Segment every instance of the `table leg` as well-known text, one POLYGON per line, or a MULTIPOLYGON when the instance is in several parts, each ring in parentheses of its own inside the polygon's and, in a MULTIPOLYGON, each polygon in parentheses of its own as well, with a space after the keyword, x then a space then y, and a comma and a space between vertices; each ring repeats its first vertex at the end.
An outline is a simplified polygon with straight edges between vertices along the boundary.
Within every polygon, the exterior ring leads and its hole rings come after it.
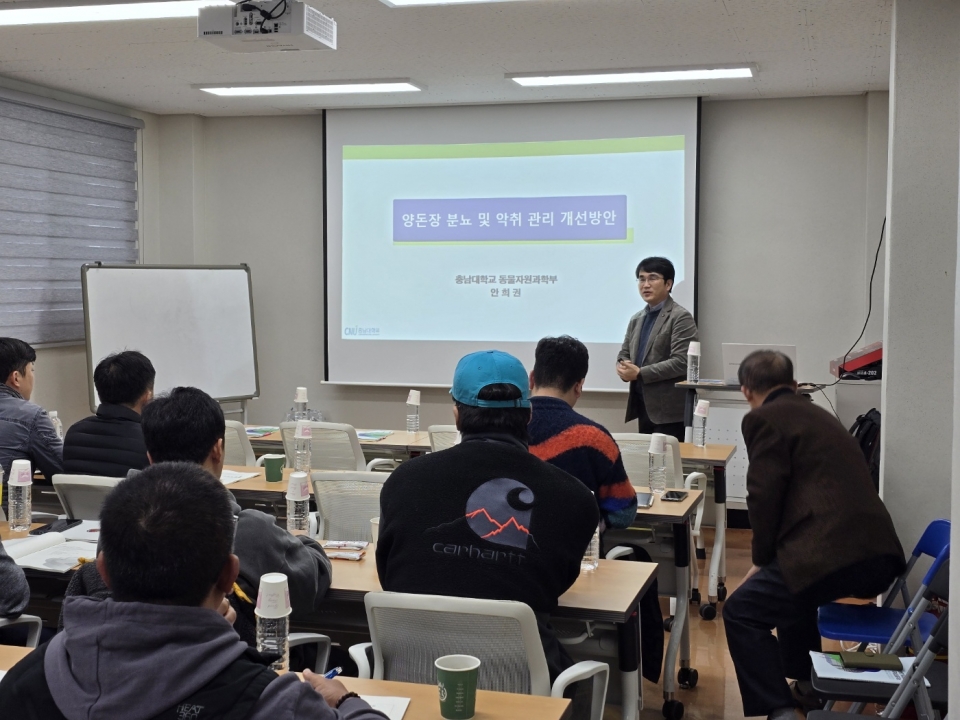
POLYGON ((692 687, 696 684, 695 671, 689 668, 690 655, 689 642, 689 610, 690 584, 689 580, 690 542, 689 521, 672 525, 674 543, 676 578, 676 592, 677 602, 675 615, 665 658, 663 672, 664 701, 663 714, 668 720, 681 717, 683 712, 682 704, 675 697, 678 682, 685 687, 692 687), (678 653, 682 670, 678 672, 678 653))
POLYGON ((642 700, 640 684, 639 612, 635 610, 625 623, 617 624, 619 669, 621 674, 622 696, 622 720, 637 720, 639 712, 642 708, 642 700))
POLYGON ((716 529, 709 570, 708 597, 709 603, 715 605, 718 601, 722 602, 726 596, 725 581, 726 577, 725 560, 726 500, 725 467, 717 466, 714 470, 714 500, 716 519, 716 529))
POLYGON ((694 412, 697 400, 697 390, 692 388, 686 391, 684 410, 684 441, 688 443, 693 442, 692 429, 694 412))

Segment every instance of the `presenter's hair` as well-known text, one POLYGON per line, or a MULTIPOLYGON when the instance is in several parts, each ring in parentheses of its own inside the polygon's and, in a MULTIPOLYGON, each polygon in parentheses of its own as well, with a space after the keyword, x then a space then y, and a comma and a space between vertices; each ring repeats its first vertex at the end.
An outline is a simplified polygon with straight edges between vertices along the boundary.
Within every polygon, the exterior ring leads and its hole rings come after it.
POLYGON ((778 386, 789 385, 794 382, 792 362, 788 356, 781 352, 772 350, 759 350, 751 353, 743 360, 738 370, 738 379, 741 386, 756 393, 764 393, 778 386))
POLYGON ((30 345, 19 339, 7 337, 0 337, 0 383, 4 383, 15 370, 25 375, 27 363, 36 362, 36 352, 30 345))
POLYGON ((558 389, 563 392, 567 392, 577 383, 584 379, 588 371, 589 361, 588 349, 582 342, 568 335, 557 337, 545 337, 539 341, 535 351, 535 364, 532 372, 534 384, 538 387, 558 389))
POLYGON ((149 358, 137 351, 125 351, 104 357, 98 364, 94 372, 94 383, 100 400, 110 404, 133 405, 149 390, 153 389, 156 372, 149 358))
POLYGON ((232 550, 234 530, 234 518, 228 494, 221 482, 195 463, 160 463, 120 482, 108 495, 101 509, 100 547, 103 552, 113 598, 122 602, 141 602, 188 606, 199 606, 215 584, 232 550))
MULTIPOLYGON (((528 425, 531 418, 531 408, 496 408, 474 407, 455 401, 458 412, 458 428, 462 434, 480 434, 493 433, 509 435, 524 443, 529 443, 528 425)), ((479 400, 519 400, 522 396, 521 389, 510 383, 497 383, 483 387, 478 394, 479 400)))
POLYGON ((663 257, 656 256, 646 258, 639 263, 634 274, 638 278, 641 271, 657 273, 663 276, 664 280, 674 282, 675 280, 675 268, 673 264, 669 259, 663 257))
POLYGON ((145 406, 142 416, 142 427, 146 448, 153 462, 183 461, 201 464, 205 461, 214 445, 225 436, 225 422, 221 407, 211 396, 199 389, 192 387, 177 387, 168 393, 157 398, 145 406))

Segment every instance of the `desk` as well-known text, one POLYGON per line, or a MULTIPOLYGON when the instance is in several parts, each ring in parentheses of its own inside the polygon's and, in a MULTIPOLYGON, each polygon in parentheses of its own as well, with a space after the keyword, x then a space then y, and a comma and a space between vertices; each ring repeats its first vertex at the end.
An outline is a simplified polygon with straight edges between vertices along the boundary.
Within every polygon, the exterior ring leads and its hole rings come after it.
MULTIPOLYGON (((483 720, 497 718, 521 718, 525 720, 560 720, 568 714, 571 700, 517 694, 477 690, 475 720, 483 720)), ((411 683, 340 677, 347 689, 365 695, 393 696, 410 698, 411 702, 404 716, 404 720, 440 720, 438 693, 436 686, 411 683)), ((7 671, 33 650, 28 648, 0 645, 0 671, 7 671)))
MULTIPOLYGON (((380 440, 368 440, 360 439, 360 446, 365 451, 382 451, 396 453, 406 453, 411 455, 431 451, 429 436, 426 431, 411 433, 405 431, 393 430, 391 434, 380 440)), ((276 431, 260 438, 249 438, 254 449, 262 453, 275 452, 283 452, 283 444, 280 431, 276 431)), ((357 429, 357 433, 370 432, 370 430, 357 429)))

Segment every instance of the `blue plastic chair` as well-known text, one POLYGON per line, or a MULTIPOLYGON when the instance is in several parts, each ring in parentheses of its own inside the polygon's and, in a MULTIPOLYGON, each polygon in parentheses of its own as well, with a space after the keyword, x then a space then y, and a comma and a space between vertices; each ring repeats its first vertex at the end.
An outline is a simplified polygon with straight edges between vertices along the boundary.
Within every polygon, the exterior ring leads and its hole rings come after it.
POLYGON ((891 586, 882 606, 830 603, 819 608, 818 621, 820 634, 828 639, 854 641, 863 644, 874 643, 882 645, 885 653, 898 653, 906 644, 918 648, 927 640, 938 618, 926 611, 934 596, 928 589, 941 565, 949 560, 950 546, 950 521, 941 519, 930 523, 914 549, 905 571, 891 586), (933 557, 934 561, 913 598, 908 595, 907 580, 921 555, 933 557), (891 606, 899 594, 903 599, 906 610, 895 609, 891 606))

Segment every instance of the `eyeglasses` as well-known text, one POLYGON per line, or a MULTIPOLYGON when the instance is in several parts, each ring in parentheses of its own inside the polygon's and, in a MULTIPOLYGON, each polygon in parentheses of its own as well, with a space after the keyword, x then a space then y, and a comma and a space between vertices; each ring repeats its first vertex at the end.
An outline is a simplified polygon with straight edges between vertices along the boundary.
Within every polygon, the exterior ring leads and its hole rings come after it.
POLYGON ((651 284, 655 284, 656 282, 664 279, 662 275, 656 274, 652 274, 648 275, 640 275, 636 278, 639 285, 651 284))

